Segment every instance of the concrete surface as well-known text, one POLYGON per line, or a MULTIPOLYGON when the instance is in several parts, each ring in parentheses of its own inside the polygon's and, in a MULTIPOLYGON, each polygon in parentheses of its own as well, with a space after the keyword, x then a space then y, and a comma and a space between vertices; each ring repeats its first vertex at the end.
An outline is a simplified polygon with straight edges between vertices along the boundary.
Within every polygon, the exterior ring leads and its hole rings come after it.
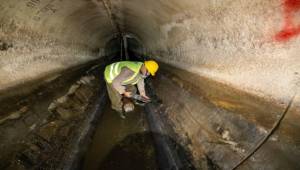
MULTIPOLYGON (((88 75, 82 76, 87 68, 83 68, 64 75, 65 77, 58 78, 38 89, 29 95, 1 102, 1 117, 9 115, 11 119, 2 118, 0 129, 1 134, 0 137, 0 169, 17 169, 21 170, 30 169, 62 169, 58 166, 66 167, 68 163, 72 162, 71 158, 76 147, 72 147, 83 133, 85 126, 92 126, 90 120, 94 115, 91 113, 95 106, 101 104, 99 100, 105 91, 100 85, 100 80, 92 75, 88 75), (11 118, 12 113, 7 111, 21 114, 17 117, 11 118), (74 89, 74 85, 78 85, 78 88, 74 89), (67 100, 60 100, 65 97, 67 100), (97 101, 100 103, 95 103, 97 101)), ((80 149, 85 148, 80 145, 80 149)), ((98 116, 101 113, 97 112, 98 116)))
MULTIPOLYGON (((200 169, 208 169, 214 167, 221 169, 231 169, 237 165, 240 161, 255 149, 265 136, 269 134, 275 123, 278 119, 285 109, 270 103, 265 103, 265 101, 244 92, 233 90, 222 84, 216 84, 198 76, 198 80, 193 74, 186 73, 187 79, 200 82, 198 88, 192 86, 190 82, 181 79, 169 73, 165 73, 158 76, 154 83, 156 92, 159 98, 163 101, 163 105, 158 108, 157 114, 164 118, 166 124, 172 127, 179 137, 174 137, 179 140, 181 145, 187 147, 193 155, 194 161, 194 165, 200 169), (208 166, 209 161, 212 165, 208 166)), ((296 103, 297 96, 295 102, 290 109, 283 121, 275 132, 259 150, 244 163, 236 169, 298 169, 300 166, 298 159, 300 155, 299 148, 300 127, 298 123, 299 117, 299 108, 296 103)))
POLYGON ((299 1, 289 0, 276 0, 264 1, 260 0, 248 1, 209 1, 203 0, 186 2, 177 0, 164 1, 136 0, 126 1, 90 0, 62 1, 58 0, 46 1, 35 0, 9 1, 2 0, 0 8, 1 12, 1 40, 13 46, 7 50, 0 52, 1 58, 1 85, 2 89, 39 76, 93 59, 99 55, 91 54, 91 49, 99 49, 103 52, 105 44, 114 34, 121 32, 134 34, 144 43, 147 53, 161 61, 245 91, 250 92, 265 98, 285 102, 292 96, 297 87, 299 67, 298 46, 299 42, 298 33, 292 32, 298 23, 299 18, 297 14, 299 1), (286 37, 277 35, 285 30, 289 21, 290 32, 286 37))
MULTIPOLYGON (((2 65, 1 78, 1 88, 36 77, 54 70, 60 69, 92 59, 95 55, 88 53, 93 49, 103 49, 106 42, 116 33, 121 32, 134 34, 142 40, 149 54, 164 62, 189 71, 266 98, 286 102, 295 92, 296 84, 299 80, 299 64, 298 49, 299 39, 296 34, 285 39, 276 39, 276 34, 283 29, 286 21, 285 4, 282 0, 229 1, 180 1, 176 0, 155 2, 148 0, 139 1, 135 0, 127 1, 98 1, 88 0, 64 1, 54 0, 50 1, 30 0, 19 1, 1 1, 1 40, 13 45, 8 50, 0 52, 2 65)), ((299 18, 297 14, 297 3, 293 9, 293 22, 296 26, 299 18)))
MULTIPOLYGON (((244 129, 246 134, 250 131, 243 144, 245 150, 252 148, 251 142, 250 137, 256 142, 269 131, 290 102, 293 95, 297 95, 291 107, 277 132, 283 142, 280 146, 267 143, 274 150, 279 149, 282 157, 286 155, 283 160, 290 160, 291 167, 300 165, 295 161, 289 151, 295 151, 293 155, 298 156, 299 144, 298 123, 300 119, 298 90, 300 69, 299 47, 300 41, 299 13, 300 7, 300 1, 296 0, 192 0, 186 1, 176 0, 48 0, 0 0, 0 99, 9 94, 17 95, 22 92, 24 84, 38 86, 40 82, 47 82, 58 76, 66 69, 86 63, 105 56, 105 52, 117 54, 119 52, 115 46, 119 45, 118 36, 122 34, 133 35, 137 41, 128 41, 133 52, 143 53, 164 63, 165 71, 161 74, 171 74, 173 81, 178 83, 197 95, 192 101, 196 105, 199 99, 204 98, 209 102, 192 112, 201 117, 200 111, 210 105, 231 112, 233 117, 228 121, 234 124, 237 118, 249 128, 244 129)), ((229 164, 223 164, 226 160, 211 155, 213 161, 224 168, 229 167, 237 160, 232 158, 243 155, 242 150, 231 148, 230 154, 232 149, 240 154, 228 156, 229 164)), ((174 98, 182 97, 184 101, 189 101, 183 92, 176 91, 174 98)), ((178 120, 174 126, 183 126, 191 121, 178 120)), ((188 133, 192 135, 195 128, 182 128, 188 133)), ((191 108, 190 103, 183 103, 184 108, 191 108)), ((242 133, 229 125, 225 127, 234 129, 237 134, 242 133)), ((229 139, 228 132, 224 131, 224 138, 229 139)), ((165 98, 167 107, 173 104, 165 98)), ((218 115, 213 108, 214 116, 218 115)), ((214 124, 211 118, 208 123, 214 124)), ((185 119, 193 119, 188 115, 185 119)), ((195 136, 189 136, 194 140, 195 136)))

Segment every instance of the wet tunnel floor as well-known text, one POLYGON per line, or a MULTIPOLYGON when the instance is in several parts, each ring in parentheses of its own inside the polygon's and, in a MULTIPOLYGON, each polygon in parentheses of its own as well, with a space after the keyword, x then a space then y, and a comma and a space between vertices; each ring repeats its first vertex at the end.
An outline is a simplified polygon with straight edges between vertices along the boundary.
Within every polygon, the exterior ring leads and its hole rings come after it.
POLYGON ((99 122, 96 128, 96 131, 93 138, 90 146, 86 154, 83 169, 87 170, 153 170, 158 169, 156 162, 154 146, 153 141, 151 134, 147 132, 147 127, 145 118, 145 114, 142 107, 136 107, 134 112, 128 113, 126 119, 121 119, 117 113, 111 109, 109 105, 107 105, 99 122))

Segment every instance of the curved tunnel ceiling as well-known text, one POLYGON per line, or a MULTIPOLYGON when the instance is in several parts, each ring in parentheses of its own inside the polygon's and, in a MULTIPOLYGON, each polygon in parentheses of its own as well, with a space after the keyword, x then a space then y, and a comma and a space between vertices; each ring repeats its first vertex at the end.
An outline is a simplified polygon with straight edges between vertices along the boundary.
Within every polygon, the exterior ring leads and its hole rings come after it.
MULTIPOLYGON (((179 0, 38 0, 0 0, 0 99, 9 93, 8 89, 17 87, 28 82, 46 78, 45 81, 57 76, 66 69, 104 57, 106 48, 119 43, 111 40, 119 35, 132 35, 140 40, 146 54, 162 63, 162 69, 172 73, 189 83, 194 85, 207 95, 210 88, 215 88, 211 93, 218 93, 225 96, 237 94, 232 89, 255 96, 251 99, 252 103, 242 99, 242 95, 233 96, 229 101, 242 101, 253 110, 247 110, 248 118, 255 123, 265 121, 269 130, 278 112, 266 113, 270 107, 264 107, 262 116, 253 114, 260 103, 271 103, 281 106, 279 110, 287 107, 293 96, 293 112, 288 119, 281 133, 290 135, 293 144, 287 146, 296 147, 293 142, 298 140, 296 133, 287 134, 294 129, 299 129, 298 120, 300 120, 299 107, 300 98, 298 93, 300 66, 299 48, 300 42, 299 20, 300 2, 296 0, 234 0, 191 0, 187 1, 179 0), (215 82, 223 84, 221 86, 213 87, 215 82)), ((232 105, 227 101, 217 101, 216 105, 230 109, 235 109, 244 111, 240 105, 232 105)), ((268 132, 259 126, 256 130, 263 134, 268 132)), ((190 99, 197 104, 198 99, 190 99)), ((118 50, 111 48, 112 53, 118 50)), ((190 102, 187 107, 193 108, 190 102)), ((214 115, 217 119, 220 115, 214 115)))
MULTIPOLYGON (((285 1, 278 0, 266 1, 261 0, 249 1, 209 1, 205 0, 193 1, 187 1, 171 0, 167 1, 135 0, 126 1, 116 0, 112 1, 106 0, 78 0, 74 1, 60 0, 45 1, 41 0, 3 1, 0 6, 1 12, 1 40, 13 45, 10 51, 1 52, 2 74, 0 78, 6 82, 1 82, 2 88, 15 85, 22 79, 32 78, 59 69, 84 62, 95 57, 90 49, 99 48, 101 56, 106 43, 114 34, 123 33, 131 33, 140 38, 145 46, 148 54, 161 61, 200 75, 205 76, 266 98, 286 102, 294 93, 298 79, 299 64, 297 31, 285 37, 279 35, 285 28, 285 1), (58 57, 44 51, 53 51, 60 43, 64 45, 65 50, 58 50, 54 52, 64 56, 58 57), (47 63, 48 69, 38 67, 47 63), (36 68, 28 70, 29 65, 36 68), (18 73, 26 69, 26 73, 18 73), (33 66, 34 62, 40 66, 33 66), (21 57, 17 54, 25 54, 21 57), (29 63, 26 65, 19 63, 29 63)), ((297 22, 298 16, 293 14, 297 12, 296 8, 292 8, 292 22, 297 22)), ((62 45, 57 49, 63 49, 62 45)))

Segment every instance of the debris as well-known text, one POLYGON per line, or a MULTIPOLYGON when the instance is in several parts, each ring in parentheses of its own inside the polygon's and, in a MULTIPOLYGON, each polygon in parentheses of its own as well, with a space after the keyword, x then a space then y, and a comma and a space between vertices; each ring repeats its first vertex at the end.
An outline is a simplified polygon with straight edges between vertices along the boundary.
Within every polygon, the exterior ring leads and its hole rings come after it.
POLYGON ((228 130, 224 130, 222 133, 222 138, 228 141, 230 140, 229 131, 228 130))
POLYGON ((62 104, 66 102, 67 102, 68 98, 68 96, 63 96, 59 98, 55 101, 59 104, 62 104))
POLYGON ((85 76, 80 79, 80 83, 87 85, 92 83, 90 82, 96 78, 93 76, 85 76))
POLYGON ((20 118, 22 115, 23 114, 28 111, 28 107, 25 106, 23 107, 19 110, 11 113, 6 117, 5 117, 0 120, 0 124, 1 124, 7 121, 8 120, 12 120, 20 118))
POLYGON ((30 126, 30 129, 31 131, 35 129, 36 128, 36 124, 32 124, 34 125, 30 126))
POLYGON ((57 108, 58 107, 62 105, 67 102, 68 98, 68 96, 63 96, 57 99, 49 105, 48 110, 49 112, 53 113, 57 108))
POLYGON ((278 135, 272 135, 270 138, 271 141, 278 141, 279 139, 278 135))
POLYGON ((72 85, 67 94, 70 95, 74 94, 76 91, 80 86, 79 84, 76 84, 72 85))
POLYGON ((72 111, 68 110, 70 109, 61 108, 63 107, 58 107, 56 110, 57 112, 63 120, 66 120, 71 118, 73 114, 72 111))
POLYGON ((84 103, 87 103, 92 95, 92 91, 88 90, 88 89, 86 90, 82 88, 83 89, 80 89, 75 92, 75 97, 76 95, 77 99, 84 103))
POLYGON ((57 106, 58 105, 54 102, 53 102, 49 105, 48 110, 49 112, 53 113, 55 110, 57 106))
POLYGON ((62 121, 53 121, 51 122, 50 122, 42 127, 39 131, 38 134, 39 135, 48 141, 50 141, 51 137, 55 135, 58 129, 63 123, 62 121))
POLYGON ((74 115, 78 115, 77 113, 83 111, 86 107, 90 98, 93 94, 92 90, 87 86, 84 86, 91 84, 91 81, 95 79, 95 76, 84 76, 74 84, 71 86, 66 95, 63 96, 57 99, 50 104, 48 108, 48 111, 52 113, 58 113, 61 117, 63 120, 68 119, 74 116, 74 115))

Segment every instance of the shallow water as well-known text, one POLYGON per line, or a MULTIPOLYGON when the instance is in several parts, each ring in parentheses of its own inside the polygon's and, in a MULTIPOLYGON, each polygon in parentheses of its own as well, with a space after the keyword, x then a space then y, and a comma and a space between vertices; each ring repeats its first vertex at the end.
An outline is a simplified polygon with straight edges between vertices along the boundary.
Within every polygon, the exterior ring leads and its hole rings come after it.
POLYGON ((109 106, 107 106, 98 125, 90 147, 89 148, 86 154, 83 169, 86 170, 97 170, 101 169, 106 170, 142 170, 144 169, 153 170, 157 169, 154 146, 151 134, 146 131, 146 128, 143 108, 136 108, 134 112, 128 113, 126 119, 121 119, 115 111, 111 110, 109 106))

